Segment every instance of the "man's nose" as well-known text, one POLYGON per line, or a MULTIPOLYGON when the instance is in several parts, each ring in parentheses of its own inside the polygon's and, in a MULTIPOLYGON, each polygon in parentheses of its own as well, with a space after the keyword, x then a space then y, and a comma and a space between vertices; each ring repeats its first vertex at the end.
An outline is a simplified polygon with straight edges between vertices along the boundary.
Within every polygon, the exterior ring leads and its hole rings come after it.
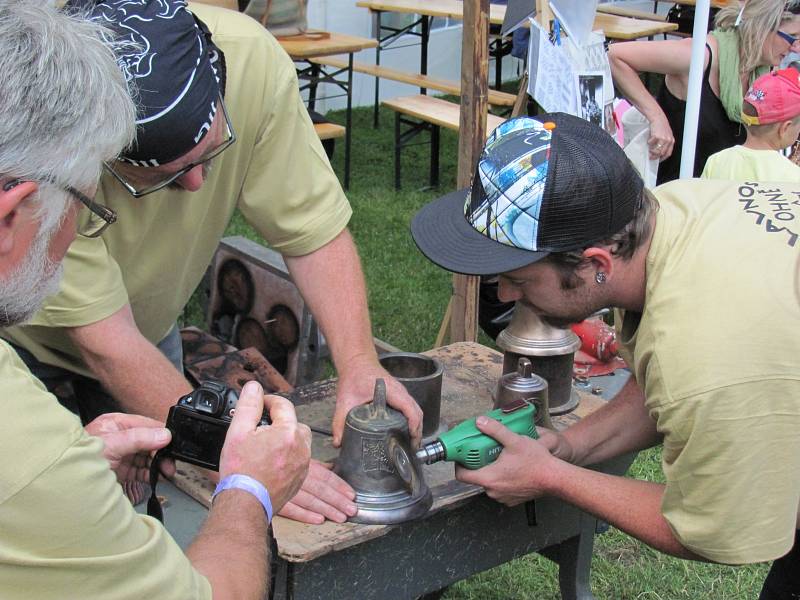
POLYGON ((202 164, 194 167, 186 173, 177 179, 177 183, 183 188, 188 191, 194 192, 199 190, 202 186, 204 182, 203 171, 203 167, 202 164))
POLYGON ((521 298, 522 294, 519 287, 509 282, 501 276, 498 281, 498 293, 497 291, 498 299, 502 302, 513 302, 521 298))

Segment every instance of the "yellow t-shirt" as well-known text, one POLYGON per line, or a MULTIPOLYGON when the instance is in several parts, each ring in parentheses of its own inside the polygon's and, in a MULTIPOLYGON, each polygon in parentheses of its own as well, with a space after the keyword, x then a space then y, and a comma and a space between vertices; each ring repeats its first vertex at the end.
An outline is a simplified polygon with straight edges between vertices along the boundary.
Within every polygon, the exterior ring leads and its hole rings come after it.
POLYGON ((664 437, 662 461, 667 484, 661 510, 678 540, 691 551, 717 562, 735 564, 766 561, 780 557, 793 546, 800 497, 800 236, 800 185, 740 183, 694 179, 674 181, 654 189, 661 205, 646 265, 646 295, 643 314, 625 313, 620 334, 627 358, 646 397, 646 406, 664 437))
POLYGON ((236 207, 276 251, 292 256, 308 254, 332 240, 347 226, 352 210, 328 161, 302 101, 293 62, 259 23, 244 15, 197 3, 191 9, 209 26, 215 42, 225 55, 227 74, 225 101, 238 140, 215 160, 208 178, 198 192, 164 190, 135 199, 110 174, 103 175, 96 200, 116 210, 120 219, 98 239, 77 238, 65 259, 65 275, 60 294, 51 298, 28 325, 3 330, 3 337, 31 351, 41 361, 90 376, 62 328, 86 325, 110 316, 130 301, 139 331, 154 344, 160 341, 171 328, 202 277, 236 207))
POLYGON ((0 375, 3 417, 0 421, 0 532, 0 596, 5 600, 90 599, 111 600, 153 598, 178 600, 212 598, 211 587, 206 578, 198 573, 162 525, 152 518, 137 514, 127 500, 102 454, 102 441, 86 434, 76 417, 63 408, 30 373, 11 348, 0 340, 0 375))
POLYGON ((701 177, 708 179, 719 179, 739 181, 765 181, 800 182, 800 168, 779 152, 774 150, 756 150, 737 145, 713 154, 708 158, 701 177))

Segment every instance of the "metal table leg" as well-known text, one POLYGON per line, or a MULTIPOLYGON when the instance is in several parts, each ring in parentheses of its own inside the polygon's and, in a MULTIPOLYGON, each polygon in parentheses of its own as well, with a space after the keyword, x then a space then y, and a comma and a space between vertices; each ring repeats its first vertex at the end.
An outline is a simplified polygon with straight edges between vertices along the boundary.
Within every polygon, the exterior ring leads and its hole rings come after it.
MULTIPOLYGON (((375 11, 376 35, 378 43, 375 49, 375 62, 376 66, 380 66, 380 58, 382 38, 381 40, 382 26, 381 21, 382 11, 375 11)), ((373 127, 378 129, 379 121, 379 85, 380 77, 376 75, 374 79, 374 96, 373 119, 373 127)))
POLYGON ((352 91, 353 69, 354 54, 351 52, 348 56, 348 65, 346 95, 347 100, 346 116, 345 149, 344 167, 345 171, 344 178, 344 189, 349 191, 350 175, 351 141, 352 133, 352 91))

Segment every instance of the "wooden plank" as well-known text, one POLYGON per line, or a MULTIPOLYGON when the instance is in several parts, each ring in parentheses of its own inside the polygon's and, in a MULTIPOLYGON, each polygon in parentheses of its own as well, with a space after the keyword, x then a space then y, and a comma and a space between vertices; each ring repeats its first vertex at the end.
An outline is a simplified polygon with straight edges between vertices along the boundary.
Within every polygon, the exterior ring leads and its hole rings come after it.
POLYGON ((537 13, 535 17, 540 26, 542 26, 545 31, 550 31, 550 23, 554 17, 548 0, 536 0, 536 7, 537 13))
POLYGON ((517 117, 525 114, 527 109, 528 97, 527 89, 528 85, 528 73, 526 71, 521 78, 518 93, 512 110, 511 117, 517 117))
MULTIPOLYGON (((732 6, 737 4, 737 0, 711 0, 710 6, 716 8, 723 8, 727 6, 732 6)), ((678 3, 686 5, 695 6, 696 4, 696 0, 682 0, 679 2, 672 2, 674 3, 678 3)))
MULTIPOLYGON (((286 53, 294 60, 303 60, 315 56, 322 56, 353 53, 364 49, 376 47, 378 43, 376 39, 331 32, 324 32, 330 36, 322 39, 313 39, 304 36, 290 37, 282 37, 277 40, 286 53)), ((311 30, 307 33, 311 36, 316 32, 311 30)))
MULTIPOLYGON (((383 101, 382 105, 401 113, 455 131, 459 131, 461 107, 457 104, 433 96, 423 95, 405 96, 383 101)), ((496 115, 488 114, 487 119, 486 136, 498 126, 506 120, 496 115)))
MULTIPOLYGON (((454 19, 464 19, 464 2, 460 0, 359 0, 356 5, 372 10, 447 17, 454 19)), ((633 19, 629 17, 599 13, 595 16, 594 29, 601 29, 608 39, 630 40, 673 31, 678 28, 676 24, 663 22, 655 20, 633 19)), ((491 24, 502 24, 505 16, 506 6, 498 4, 491 4, 489 8, 489 19, 491 24)), ((712 4, 717 1, 726 2, 732 0, 712 0, 712 4)))
MULTIPOLYGON (((476 165, 486 138, 488 105, 488 62, 489 0, 463 0, 464 24, 462 35, 462 58, 461 69, 462 109, 460 115, 460 128, 457 185, 459 189, 468 187, 471 183, 476 165)), ((478 327, 478 295, 479 277, 453 274, 453 298, 450 327, 450 342, 477 341, 478 327)))
MULTIPOLYGON (((408 84, 417 87, 431 89, 453 95, 460 95, 461 86, 458 82, 443 79, 426 75, 393 69, 385 66, 359 62, 354 62, 353 67, 354 72, 408 84)), ((515 95, 494 90, 489 90, 489 104, 497 106, 513 106, 515 99, 515 95)), ((315 57, 308 60, 317 64, 343 69, 347 69, 347 60, 339 57, 315 57)))
POLYGON ((599 4, 597 7, 597 12, 638 19, 642 19, 666 22, 666 16, 651 12, 627 8, 616 4, 599 4))
POLYGON ((315 131, 320 139, 323 140, 339 138, 344 137, 346 133, 346 127, 332 123, 316 123, 314 126, 315 131))
POLYGON ((631 40, 669 32, 677 30, 678 26, 676 23, 671 23, 653 20, 637 19, 610 14, 602 13, 598 13, 595 18, 594 27, 603 31, 606 37, 622 40, 631 40))
POLYGON ((360 0, 356 2, 356 6, 366 8, 373 11, 383 11, 425 15, 435 17, 446 17, 459 20, 463 19, 464 8, 461 0, 360 0))

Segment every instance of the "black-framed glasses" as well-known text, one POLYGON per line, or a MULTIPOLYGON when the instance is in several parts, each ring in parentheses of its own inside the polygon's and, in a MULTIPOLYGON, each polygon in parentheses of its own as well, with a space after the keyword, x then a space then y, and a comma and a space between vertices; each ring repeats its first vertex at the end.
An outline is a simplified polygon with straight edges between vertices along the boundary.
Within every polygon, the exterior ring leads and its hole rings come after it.
MULTIPOLYGON (((100 236, 106 228, 117 220, 117 213, 112 209, 96 202, 78 190, 71 186, 62 186, 49 181, 43 182, 51 185, 71 195, 77 200, 86 208, 79 220, 77 228, 77 233, 85 237, 94 238, 100 236)), ((22 179, 14 179, 3 184, 3 190, 7 192, 28 180, 22 179)))
MULTIPOLYGON (((196 167, 205 163, 216 157, 233 144, 237 139, 229 116, 221 95, 219 99, 226 125, 228 137, 218 146, 205 154, 199 159, 191 162, 175 172, 153 183, 135 183, 129 180, 122 171, 129 166, 121 161, 116 161, 118 166, 116 170, 110 163, 104 163, 105 167, 126 189, 133 197, 138 198, 162 189, 175 181, 196 167)), ((152 167, 135 167, 130 164, 131 168, 140 170, 144 176, 152 167)))
POLYGON ((776 34, 780 37, 790 45, 790 47, 795 45, 800 38, 791 35, 780 30, 776 30, 776 34))

